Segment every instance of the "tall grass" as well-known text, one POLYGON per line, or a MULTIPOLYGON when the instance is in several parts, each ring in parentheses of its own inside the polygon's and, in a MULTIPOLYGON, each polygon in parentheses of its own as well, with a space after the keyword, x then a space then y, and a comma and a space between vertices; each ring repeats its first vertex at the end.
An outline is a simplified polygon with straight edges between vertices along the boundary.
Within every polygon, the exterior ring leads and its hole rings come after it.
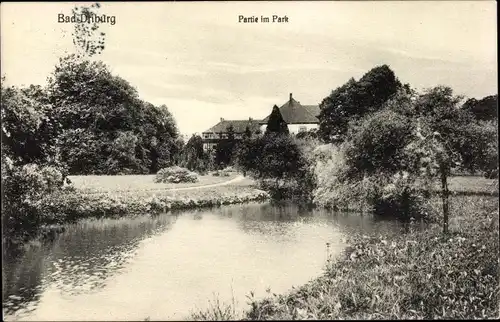
POLYGON ((220 321, 235 320, 243 318, 243 314, 237 312, 236 307, 236 301, 234 295, 232 297, 232 301, 229 303, 221 302, 219 298, 218 294, 214 294, 214 300, 212 301, 209 300, 209 307, 206 309, 197 309, 191 312, 188 320, 199 321, 220 321))

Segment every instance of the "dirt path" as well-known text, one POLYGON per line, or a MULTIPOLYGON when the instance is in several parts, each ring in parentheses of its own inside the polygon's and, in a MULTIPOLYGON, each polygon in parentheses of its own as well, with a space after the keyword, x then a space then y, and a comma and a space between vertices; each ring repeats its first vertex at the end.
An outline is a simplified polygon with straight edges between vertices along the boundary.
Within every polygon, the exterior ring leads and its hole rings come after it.
POLYGON ((214 187, 221 186, 233 183, 238 182, 244 179, 244 176, 240 175, 230 180, 218 183, 205 185, 189 187, 174 188, 168 189, 163 190, 166 191, 175 191, 188 190, 204 188, 209 188, 214 187))

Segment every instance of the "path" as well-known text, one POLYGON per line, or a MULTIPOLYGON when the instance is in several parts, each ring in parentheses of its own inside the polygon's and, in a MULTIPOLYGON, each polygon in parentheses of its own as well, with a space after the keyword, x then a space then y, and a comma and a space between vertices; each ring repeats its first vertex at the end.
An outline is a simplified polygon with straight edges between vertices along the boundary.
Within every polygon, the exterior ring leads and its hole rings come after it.
POLYGON ((166 191, 176 191, 187 190, 205 188, 209 188, 214 187, 221 186, 233 183, 238 182, 244 179, 244 176, 240 175, 230 180, 218 183, 205 185, 188 187, 175 188, 167 189, 163 190, 166 191))

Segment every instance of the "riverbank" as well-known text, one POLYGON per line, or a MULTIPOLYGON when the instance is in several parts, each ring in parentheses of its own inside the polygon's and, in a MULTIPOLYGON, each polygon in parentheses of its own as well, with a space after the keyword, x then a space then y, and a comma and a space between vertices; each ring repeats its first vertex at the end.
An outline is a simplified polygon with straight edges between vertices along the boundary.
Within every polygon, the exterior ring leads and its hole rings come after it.
POLYGON ((232 320, 237 319, 254 320, 309 319, 436 319, 499 318, 499 258, 498 197, 484 196, 462 196, 451 197, 450 233, 443 236, 441 225, 435 224, 424 230, 413 229, 405 235, 383 236, 350 236, 349 246, 340 258, 332 258, 326 267, 323 275, 283 295, 274 294, 264 299, 250 301, 250 309, 242 314, 237 314, 230 304, 219 304, 206 311, 194 313, 191 318, 197 320, 232 320))
POLYGON ((88 189, 88 187, 67 189, 51 194, 33 202, 30 207, 32 212, 35 212, 40 223, 39 235, 34 238, 46 238, 64 230, 63 224, 73 223, 83 219, 92 219, 109 218, 113 219, 131 216, 156 215, 160 213, 172 211, 234 204, 250 202, 258 202, 268 200, 269 196, 266 192, 256 188, 254 181, 248 178, 226 177, 223 181, 219 179, 211 183, 201 187, 199 183, 190 187, 184 185, 178 189, 161 187, 157 189, 121 189, 118 185, 115 190, 107 189, 88 189))

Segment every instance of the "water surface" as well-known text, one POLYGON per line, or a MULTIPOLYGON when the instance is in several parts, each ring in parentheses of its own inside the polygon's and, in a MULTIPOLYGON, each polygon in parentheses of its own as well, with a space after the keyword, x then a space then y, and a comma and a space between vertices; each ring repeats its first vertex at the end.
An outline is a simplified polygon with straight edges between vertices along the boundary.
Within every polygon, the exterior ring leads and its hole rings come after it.
POLYGON ((3 309, 5 318, 11 320, 143 320, 148 316, 152 320, 185 319, 193 309, 208 307, 215 298, 228 303, 234 300, 239 310, 245 309, 249 292, 254 291, 257 298, 265 296, 267 291, 283 293, 295 286, 299 286, 322 273, 328 254, 339 254, 344 246, 343 237, 353 232, 394 231, 400 229, 396 222, 376 222, 372 219, 354 214, 334 213, 323 210, 305 210, 289 204, 279 206, 266 203, 227 206, 211 209, 188 211, 151 217, 147 216, 131 219, 88 221, 69 226, 56 240, 39 247, 32 247, 17 259, 3 260, 3 309))

